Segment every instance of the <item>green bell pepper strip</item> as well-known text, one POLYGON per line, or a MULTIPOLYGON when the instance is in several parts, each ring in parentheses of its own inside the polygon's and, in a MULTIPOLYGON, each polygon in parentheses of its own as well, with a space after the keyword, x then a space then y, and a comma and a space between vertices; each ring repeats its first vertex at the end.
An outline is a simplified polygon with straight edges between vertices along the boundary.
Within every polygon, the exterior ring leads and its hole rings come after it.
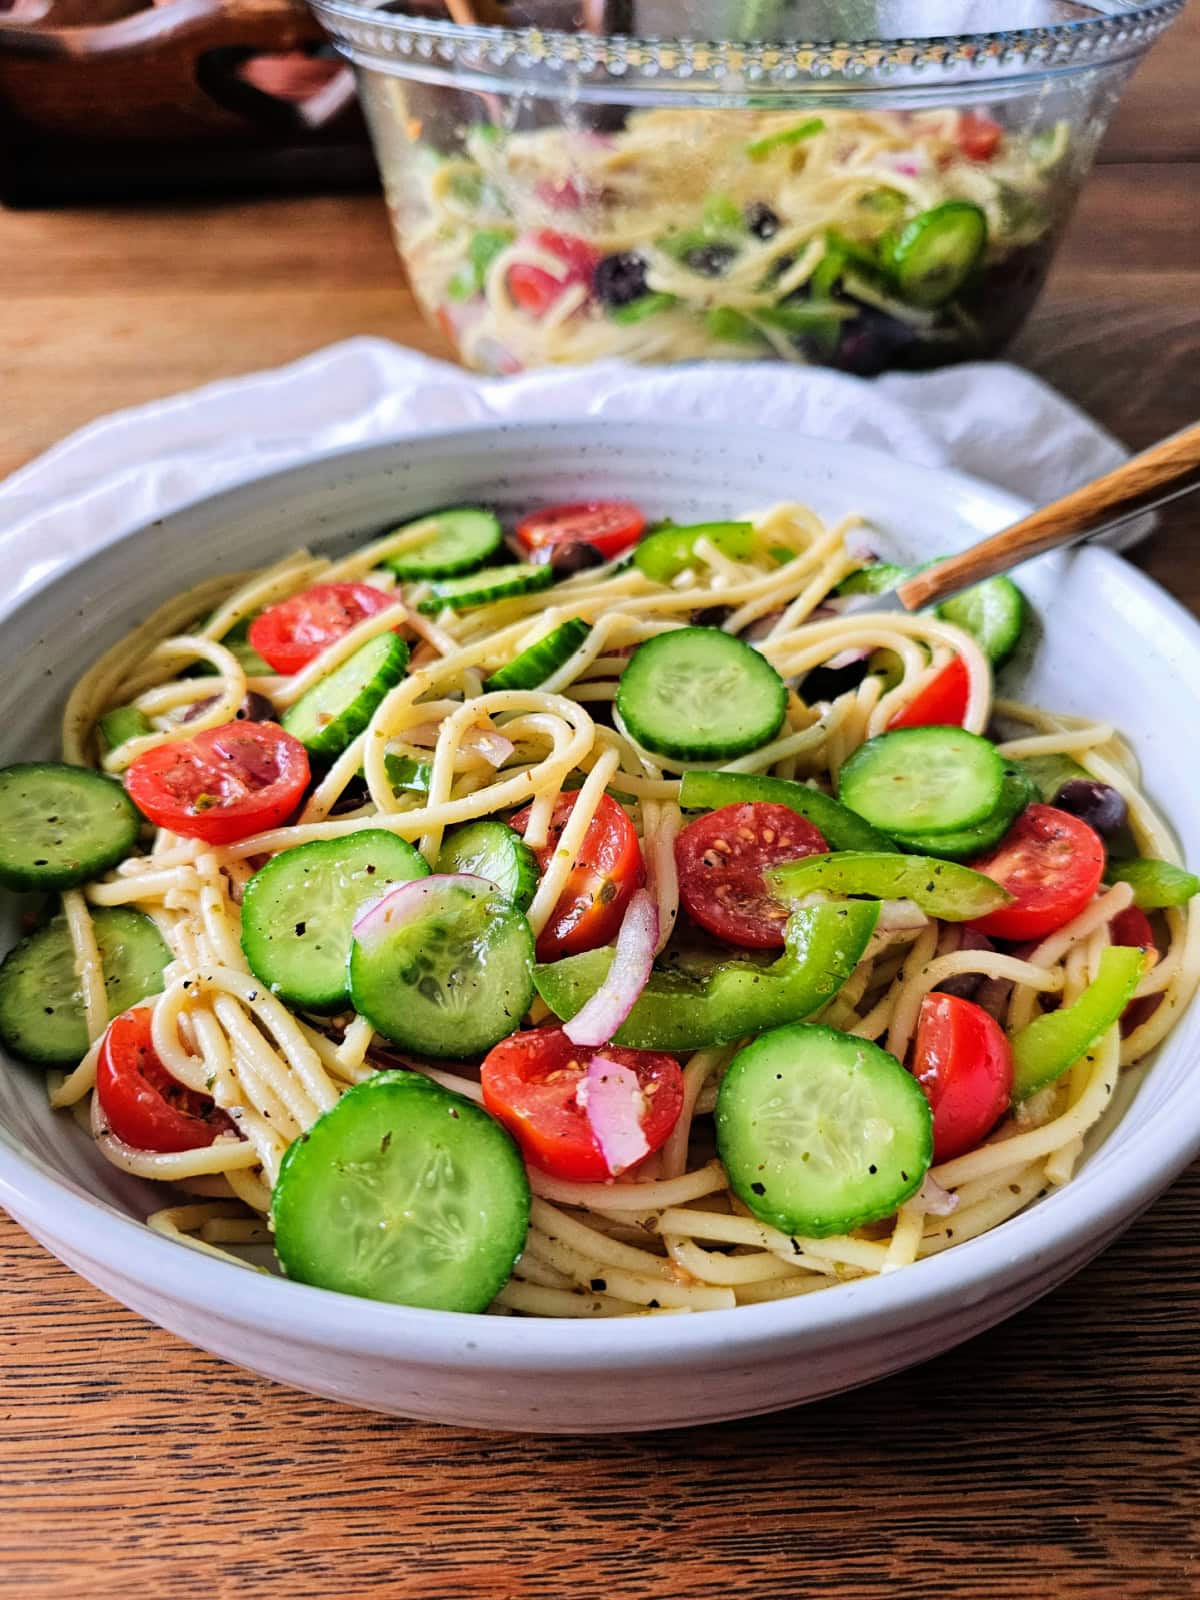
POLYGON ((748 560, 754 552, 754 526, 751 522, 729 521, 680 526, 664 526, 650 532, 637 546, 633 555, 633 562, 643 574, 655 582, 669 583, 695 559, 695 545, 700 538, 708 539, 722 554, 733 560, 748 560))
MULTIPOLYGON (((614 1039, 615 1044, 641 1049, 684 1052, 730 1041, 810 1016, 829 1001, 852 974, 878 921, 878 905, 866 901, 805 907, 792 915, 786 928, 786 951, 774 964, 764 966, 743 958, 719 963, 702 976, 656 969, 614 1039)), ((606 947, 534 967, 534 982, 544 1002, 564 1021, 574 1016, 607 978, 614 948, 606 947)))
POLYGON ((783 901, 794 901, 816 891, 844 895, 868 895, 878 899, 910 899, 928 914, 946 921, 965 921, 980 917, 1012 902, 1013 896, 998 883, 978 872, 954 862, 924 856, 855 851, 844 851, 833 854, 813 855, 779 865, 763 874, 769 887, 783 901))
POLYGON ((1059 753, 1025 756, 1015 763, 1037 786, 1043 803, 1052 804, 1058 793, 1065 783, 1076 780, 1091 780, 1091 775, 1081 765, 1068 755, 1059 753))
POLYGON ((96 726, 108 752, 118 748, 132 738, 144 736, 154 731, 152 725, 141 710, 134 706, 128 705, 118 707, 102 714, 96 726))
POLYGON ((1183 868, 1163 860, 1151 859, 1114 860, 1110 858, 1105 869, 1105 883, 1127 882, 1134 888, 1134 904, 1145 911, 1183 905, 1200 891, 1200 878, 1183 868))
POLYGON ((678 303, 678 297, 669 293, 651 292, 623 305, 609 310, 608 315, 610 320, 620 325, 635 325, 648 318, 673 307, 678 303))
POLYGON ((1041 1015, 1011 1037, 1014 1074, 1012 1097, 1018 1103, 1052 1083, 1096 1046, 1110 1027, 1117 1023, 1132 997, 1144 970, 1144 952, 1138 948, 1111 946, 1101 953, 1097 976, 1072 1005, 1041 1015))
POLYGON ((748 143, 745 147, 745 153, 754 161, 762 160, 775 149, 787 147, 799 143, 825 130, 826 123, 822 118, 813 117, 791 127, 748 143))
POLYGON ((795 781, 756 774, 720 771, 692 771, 684 775, 678 802, 683 809, 714 810, 730 804, 746 802, 766 802, 785 806, 813 823, 833 851, 851 850, 892 853, 897 847, 883 834, 832 797, 795 781))

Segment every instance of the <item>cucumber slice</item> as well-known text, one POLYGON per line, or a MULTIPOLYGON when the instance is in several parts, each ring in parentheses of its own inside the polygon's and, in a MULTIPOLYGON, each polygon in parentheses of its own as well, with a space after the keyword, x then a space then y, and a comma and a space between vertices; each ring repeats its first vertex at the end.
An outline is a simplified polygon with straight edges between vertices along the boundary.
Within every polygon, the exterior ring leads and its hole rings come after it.
POLYGON ((663 526, 649 533, 636 547, 633 554, 633 562, 648 578, 666 585, 694 562, 696 542, 702 538, 711 542, 715 548, 732 560, 749 560, 754 550, 754 525, 749 522, 713 522, 684 526, 663 526))
POLYGON ((714 810, 738 802, 765 802, 785 805, 814 824, 834 851, 852 850, 888 852, 896 849, 890 839, 830 796, 795 781, 755 774, 693 771, 684 774, 678 802, 683 809, 714 810))
POLYGON ((933 308, 942 305, 963 285, 981 257, 987 245, 987 218, 980 207, 968 201, 951 199, 915 216, 884 244, 881 252, 902 298, 916 307, 933 308))
POLYGON ((744 642, 715 628, 686 627, 656 636, 638 646, 619 680, 616 702, 621 718, 634 738, 648 750, 686 760, 725 760, 751 751, 770 741, 778 732, 786 714, 787 690, 780 676, 764 657, 744 642))
POLYGON ((957 831, 916 834, 893 834, 894 841, 905 851, 953 861, 967 861, 997 845, 1023 810, 1039 798, 1038 787, 1016 762, 1006 765, 1001 791, 1001 800, 995 811, 982 822, 957 831))
POLYGON ((392 531, 396 534, 424 526, 429 529, 428 541, 384 558, 384 563, 403 580, 448 578, 468 573, 483 565, 502 546, 503 532, 500 522, 492 512, 476 507, 457 507, 438 512, 392 531))
POLYGON ((371 638, 345 662, 311 688, 283 716, 280 724, 314 754, 336 758, 365 728, 388 691, 403 678, 408 662, 408 646, 390 631, 371 638))
POLYGON ((794 1024, 766 1033, 735 1056, 720 1086, 715 1115, 718 1151, 735 1193, 758 1218, 790 1234, 819 1238, 847 1231, 890 1215, 919 1188, 932 1157, 932 1116, 923 1090, 898 1060, 876 1045, 822 1025, 794 1024))
POLYGON ((523 651, 507 665, 485 680, 484 689, 488 691, 533 689, 550 677, 579 649, 591 632, 591 626, 580 618, 572 618, 563 622, 523 651))
POLYGON ((402 1047, 430 1057, 462 1058, 482 1053, 518 1027, 533 998, 534 942, 527 920, 492 883, 476 877, 436 875, 422 881, 422 909, 367 944, 354 940, 348 968, 353 1005, 384 1035, 402 1047))
POLYGON ((118 782, 89 768, 54 762, 17 764, 0 770, 0 882, 15 890, 44 890, 72 888, 93 879, 123 858, 131 848, 141 827, 140 815, 118 782))
POLYGON ((483 569, 465 576, 432 583, 430 596, 419 602, 418 608, 423 614, 435 615, 444 608, 461 611, 511 597, 540 591, 550 587, 554 580, 553 567, 548 562, 539 564, 518 564, 483 569))
POLYGON ((272 1215, 276 1250, 286 1275, 293 1279, 347 1294, 412 1306, 463 1312, 483 1312, 508 1279, 525 1243, 530 1211, 530 1189, 522 1160, 511 1137, 483 1109, 414 1072, 387 1070, 352 1088, 286 1151, 273 1192, 272 1215))
POLYGON ((517 909, 524 911, 532 903, 539 881, 539 869, 536 856, 512 828, 495 820, 480 820, 452 829, 445 838, 437 862, 437 872, 444 874, 469 874, 485 879, 494 884, 517 909))
POLYGON ((347 969, 354 918, 363 905, 397 884, 430 874, 428 864, 412 845, 384 829, 366 829, 343 838, 313 841, 281 852, 265 864, 246 884, 242 907, 242 949, 254 974, 287 1004, 314 1011, 331 1012, 344 1008, 349 1000, 347 969))
POLYGON ((922 570, 922 566, 906 566, 883 562, 873 562, 842 580, 836 587, 834 592, 839 595, 876 594, 888 592, 922 570))
MULTIPOLYGON (((0 1041, 17 1056, 44 1065, 75 1064, 86 1054, 89 1043, 80 981, 75 970, 74 951, 65 919, 59 916, 16 945, 0 966, 0 1041)), ((162 976, 172 956, 152 920, 127 908, 99 908, 91 913, 105 976, 109 1019, 163 989, 162 976)))
MULTIPOLYGON (((274 670, 249 642, 249 628, 256 614, 242 619, 218 641, 240 661, 247 676, 274 676, 274 670)), ((196 660, 185 669, 181 676, 188 677, 217 675, 217 669, 206 660, 196 660)))
POLYGON ((941 619, 961 628, 974 638, 996 667, 1007 661, 1016 648, 1025 624, 1027 609, 1026 597, 1007 576, 997 576, 976 585, 935 608, 935 614, 941 619))
POLYGON ((153 731, 151 723, 139 709, 133 706, 120 706, 105 713, 98 719, 97 730, 104 744, 105 750, 110 752, 131 739, 147 735, 153 731))
POLYGON ((839 799, 876 827, 893 834, 943 833, 968 827, 989 817, 1000 803, 1005 766, 994 746, 985 739, 956 727, 930 726, 887 732, 864 743, 842 767, 839 777, 839 799))

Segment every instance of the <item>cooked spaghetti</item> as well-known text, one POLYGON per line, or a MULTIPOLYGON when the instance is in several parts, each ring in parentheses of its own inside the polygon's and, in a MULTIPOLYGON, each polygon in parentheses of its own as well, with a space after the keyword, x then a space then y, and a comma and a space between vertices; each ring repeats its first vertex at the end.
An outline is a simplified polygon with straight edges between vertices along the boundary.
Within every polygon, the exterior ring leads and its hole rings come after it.
POLYGON ((399 148, 421 122, 406 109, 403 86, 387 83, 374 116, 388 130, 380 146, 397 236, 415 292, 471 365, 491 372, 612 357, 659 361, 763 355, 869 373, 893 365, 926 365, 995 349, 1012 332, 1041 281, 1057 211, 1070 185, 1064 170, 1079 157, 1063 123, 1034 134, 1011 132, 975 112, 671 110, 637 112, 614 134, 558 127, 507 133, 484 123, 468 130, 459 150, 439 158, 423 143, 416 162, 399 148))
MULTIPOLYGON (((513 1047, 512 1037, 455 1056, 453 1036, 431 1052, 398 1042, 351 1005, 305 1009, 277 997, 242 920, 256 880, 297 848, 380 830, 411 846, 435 872, 404 887, 433 895, 452 882, 494 891, 482 877, 448 876, 445 851, 463 825, 514 816, 540 863, 521 912, 492 896, 489 917, 527 923, 545 974, 590 957, 544 946, 600 809, 611 806, 633 834, 656 969, 699 997, 714 971, 766 972, 785 936, 734 946, 717 934, 687 851, 680 785, 715 770, 725 784, 762 775, 837 809, 834 795, 875 794, 863 754, 893 748, 898 725, 990 755, 989 732, 1006 773, 1049 760, 1122 814, 1137 854, 1183 883, 1170 833, 1141 790, 1131 750, 1109 726, 994 697, 990 660, 972 632, 937 615, 843 614, 839 586, 859 582, 853 518, 832 527, 794 503, 734 523, 668 530, 667 563, 614 558, 546 584, 551 566, 486 567, 503 597, 454 610, 474 577, 398 579, 392 567, 445 532, 437 516, 403 528, 334 561, 302 550, 265 571, 221 577, 170 600, 90 668, 71 693, 63 726, 63 761, 122 775, 141 806, 148 761, 216 737, 252 695, 250 730, 297 707, 366 649, 410 645, 409 664, 285 819, 220 843, 161 825, 87 883, 62 892, 63 925, 77 972, 72 1000, 90 1044, 75 1067, 50 1072, 51 1105, 75 1110, 107 1159, 125 1171, 175 1188, 150 1226, 210 1252, 271 1241, 272 1196, 298 1151, 320 1151, 319 1130, 368 1083, 417 1075, 480 1105, 481 1059, 513 1047), (781 721, 744 754, 704 761, 656 751, 628 725, 632 670, 667 642, 698 638, 703 647, 742 649, 786 684, 781 721), (144 1149, 119 1136, 96 1079, 110 1030, 104 919, 115 907, 143 914, 166 942, 166 961, 138 1061, 157 1058, 151 1088, 208 1128, 191 1148, 144 1149), (245 642, 246 623, 324 585, 365 585, 377 598, 296 670, 271 673, 245 642), (533 689, 488 683, 571 623, 573 647, 533 689), (948 675, 962 686, 958 733, 916 709, 947 691, 948 675)), ((1184 891, 1159 897, 1153 936, 1113 1019, 1037 1091, 999 1107, 964 1150, 904 1174, 904 1200, 887 1214, 805 1232, 766 1221, 758 1184, 734 1181, 720 1156, 746 1140, 731 1102, 714 1138, 714 1114, 733 1060, 748 1057, 746 1033, 679 1054, 676 1114, 645 1149, 654 1091, 613 1064, 642 1052, 581 1045, 569 1063, 570 1111, 592 1138, 581 1075, 590 1058, 596 1129, 605 1061, 633 1096, 587 1152, 609 1166, 599 1182, 552 1175, 558 1151, 525 1163, 533 1197, 516 1264, 490 1302, 493 1313, 580 1317, 717 1309, 792 1296, 907 1265, 994 1228, 1071 1176, 1125 1066, 1143 1059, 1166 1035, 1197 988, 1200 937, 1184 891)), ((952 998, 1008 1039, 1094 995, 1135 896, 1137 875, 1107 872, 1081 907, 1038 936, 988 935, 877 889, 861 951, 800 1028, 823 1040, 835 1031, 900 1093, 933 997, 952 998)), ((868 905, 853 886, 804 892, 778 919, 868 905)), ((499 1030, 524 1041, 558 1029, 541 997, 499 1030)), ((449 1030, 486 1027, 486 973, 471 1009, 453 1013, 449 1030)), ((629 1029, 647 995, 634 980, 608 1029, 629 1029)), ((817 863, 862 861, 863 852, 839 852, 817 832, 817 863)), ((195 818, 221 814, 222 798, 192 795, 195 818)), ((530 1155, 527 1120, 498 1111, 530 1155)), ((6 1041, 26 1023, 0 998, 6 1041)), ((852 1122, 858 1078, 835 1087, 852 1122)), ((674 686, 680 728, 690 714, 686 684, 674 686)), ((789 1016, 750 1050, 798 1030, 789 1016)), ((382 1004, 409 979, 390 970, 382 1004)), ((365 949, 367 938, 368 905, 353 926, 365 949)), ((949 837, 936 817, 925 841, 949 837)), ((317 748, 332 712, 314 720, 317 748)), ((619 958, 633 912, 616 932, 619 958)), ((872 854, 888 863, 931 858, 872 854)))

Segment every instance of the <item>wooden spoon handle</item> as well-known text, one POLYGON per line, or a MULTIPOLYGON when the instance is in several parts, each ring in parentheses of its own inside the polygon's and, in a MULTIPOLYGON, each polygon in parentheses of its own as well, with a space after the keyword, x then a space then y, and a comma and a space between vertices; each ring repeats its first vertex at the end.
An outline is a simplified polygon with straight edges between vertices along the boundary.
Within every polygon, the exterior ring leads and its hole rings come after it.
POLYGON ((510 26, 509 19, 495 0, 445 0, 446 9, 455 23, 462 26, 489 27, 505 28, 510 26))
POLYGON ((1162 497, 1158 492, 1168 485, 1183 487, 1189 477, 1200 483, 1200 426, 1198 422, 1171 436, 1103 476, 1075 490, 959 554, 929 568, 897 586, 897 593, 907 610, 919 609, 1053 548, 1072 543, 1162 497))

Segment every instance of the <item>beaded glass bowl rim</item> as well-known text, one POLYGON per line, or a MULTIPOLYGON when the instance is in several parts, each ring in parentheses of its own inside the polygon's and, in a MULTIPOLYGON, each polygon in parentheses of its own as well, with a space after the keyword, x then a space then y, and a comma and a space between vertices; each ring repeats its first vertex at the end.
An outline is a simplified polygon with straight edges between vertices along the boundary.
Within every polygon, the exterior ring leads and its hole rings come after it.
POLYGON ((578 92, 582 82, 664 90, 670 87, 729 94, 731 87, 777 85, 783 90, 803 85, 837 94, 968 86, 975 82, 1017 81, 1114 65, 1145 52, 1182 10, 1187 0, 1155 0, 1120 13, 1033 27, 893 39, 763 42, 601 35, 528 27, 517 29, 473 27, 374 8, 348 0, 311 0, 312 8, 338 47, 357 64, 433 79, 442 77, 468 88, 472 78, 518 80, 525 73, 537 76, 539 89, 557 73, 578 92))

